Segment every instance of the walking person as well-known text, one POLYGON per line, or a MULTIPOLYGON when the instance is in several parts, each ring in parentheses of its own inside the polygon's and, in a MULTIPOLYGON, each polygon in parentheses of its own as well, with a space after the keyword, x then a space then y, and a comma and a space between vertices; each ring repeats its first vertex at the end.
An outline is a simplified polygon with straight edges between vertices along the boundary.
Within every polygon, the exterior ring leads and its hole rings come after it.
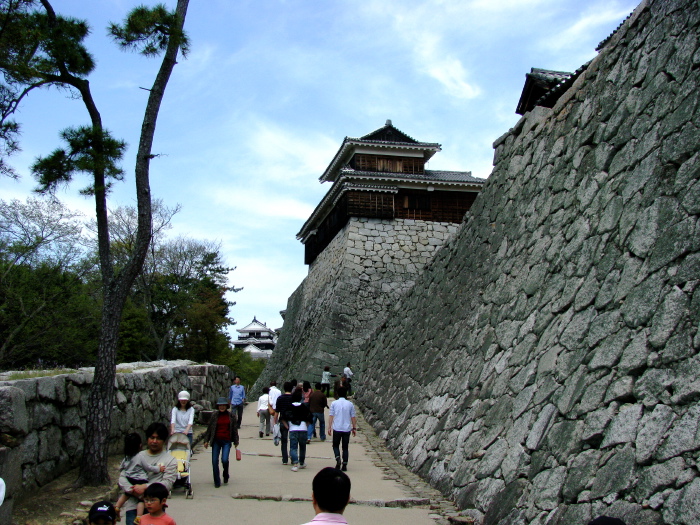
POLYGON ((344 369, 343 374, 347 379, 346 383, 347 389, 347 396, 352 395, 352 379, 354 375, 354 374, 350 368, 351 364, 349 361, 344 369))
POLYGON ((280 440, 282 459, 282 465, 288 465, 288 442, 289 434, 288 423, 285 423, 285 413, 291 408, 292 402, 292 397, 291 393, 293 387, 291 382, 285 382, 283 386, 284 394, 280 395, 276 400, 273 409, 275 412, 275 423, 279 422, 280 434, 280 440))
POLYGON ((186 391, 181 391, 178 395, 178 400, 173 408, 171 412, 171 420, 170 431, 171 435, 175 433, 185 433, 189 440, 191 449, 193 442, 193 430, 192 430, 195 412, 190 399, 190 394, 186 391))
POLYGON ((312 483, 312 504, 316 514, 312 521, 303 525, 347 525, 347 521, 342 515, 350 499, 350 495, 351 483, 349 478, 346 474, 331 467, 326 467, 318 472, 315 476, 312 483))
POLYGON ((302 394, 303 398, 302 401, 308 408, 309 404, 309 400, 311 393, 312 395, 313 390, 309 381, 304 381, 303 383, 302 390, 302 394))
POLYGON ((316 383, 314 392, 310 395, 309 402, 309 408, 312 415, 312 422, 307 431, 307 441, 311 443, 312 436, 315 436, 316 421, 319 425, 319 436, 321 441, 325 441, 326 436, 325 429, 325 420, 324 409, 328 407, 327 402, 327 398, 322 389, 322 383, 316 383))
POLYGON ((258 399, 258 406, 257 411, 259 418, 259 437, 263 438, 263 431, 265 428, 265 435, 270 436, 271 426, 270 421, 271 417, 269 401, 269 387, 263 388, 263 394, 258 399))
POLYGON ((296 473, 297 470, 306 468, 305 459, 306 455, 307 435, 307 427, 311 420, 311 414, 308 408, 302 401, 303 395, 301 390, 297 389, 291 394, 292 406, 287 411, 285 419, 288 425, 290 448, 290 453, 292 464, 291 470, 296 473))
POLYGON ((282 393, 277 387, 277 382, 271 380, 269 390, 269 406, 274 408, 277 399, 282 393))
POLYGON ((244 404, 246 398, 244 386, 241 385, 241 380, 239 376, 234 376, 234 385, 231 386, 229 392, 229 401, 234 412, 236 412, 238 429, 240 429, 244 404))
POLYGON ((332 446, 336 461, 336 468, 347 472, 347 465, 349 457, 348 445, 349 445, 350 434, 356 437, 356 412, 353 403, 347 400, 347 390, 344 386, 340 386, 337 392, 338 398, 331 404, 329 414, 328 435, 332 437, 332 446), (341 463, 341 453, 340 448, 342 442, 342 466, 341 463))
POLYGON ((331 378, 336 376, 331 374, 329 366, 325 366, 323 371, 321 380, 320 384, 322 385, 321 388, 322 392, 324 392, 326 396, 330 396, 330 390, 331 378))
POLYGON ((223 484, 228 483, 229 477, 229 456, 232 443, 237 449, 239 442, 237 415, 229 410, 229 405, 228 400, 224 397, 220 397, 217 401, 217 411, 212 415, 206 432, 203 439, 205 448, 212 444, 212 463, 214 483, 216 488, 220 488, 221 480, 219 472, 219 456, 221 456, 221 462, 223 469, 223 484))

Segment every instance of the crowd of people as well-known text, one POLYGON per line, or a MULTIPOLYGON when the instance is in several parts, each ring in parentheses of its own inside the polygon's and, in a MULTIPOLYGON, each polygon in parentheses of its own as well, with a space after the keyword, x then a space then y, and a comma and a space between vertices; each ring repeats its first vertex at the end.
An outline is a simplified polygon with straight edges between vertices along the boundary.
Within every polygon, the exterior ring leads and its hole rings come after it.
MULTIPOLYGON (((275 444, 281 447, 282 465, 290 465, 293 472, 306 468, 306 445, 316 438, 325 441, 330 436, 336 467, 326 467, 316 474, 312 483, 312 502, 316 517, 306 525, 347 524, 343 514, 350 497, 350 479, 345 473, 348 469, 350 436, 356 436, 357 422, 355 407, 349 398, 353 373, 348 362, 341 375, 334 375, 325 367, 318 382, 312 387, 309 381, 290 380, 284 383, 281 391, 273 380, 257 400, 260 438, 273 434, 275 444), (334 399, 329 405, 330 382, 335 376, 334 399), (326 408, 329 415, 327 426, 325 419, 326 408)), ((146 429, 146 447, 144 451, 140 435, 132 432, 125 437, 124 458, 120 466, 119 487, 122 492, 115 506, 104 500, 93 505, 88 516, 89 525, 117 525, 123 511, 125 525, 175 525, 173 518, 166 513, 167 499, 177 476, 177 461, 165 448, 170 434, 181 433, 187 436, 191 447, 193 439, 194 409, 188 392, 181 391, 172 410, 170 428, 161 423, 153 423, 146 429)), ((230 476, 230 454, 233 446, 240 460, 239 435, 246 392, 237 375, 226 397, 219 397, 202 439, 205 448, 211 447, 214 484, 216 488, 228 483, 230 476)), ((625 525, 620 519, 601 516, 592 521, 588 525, 625 525)))

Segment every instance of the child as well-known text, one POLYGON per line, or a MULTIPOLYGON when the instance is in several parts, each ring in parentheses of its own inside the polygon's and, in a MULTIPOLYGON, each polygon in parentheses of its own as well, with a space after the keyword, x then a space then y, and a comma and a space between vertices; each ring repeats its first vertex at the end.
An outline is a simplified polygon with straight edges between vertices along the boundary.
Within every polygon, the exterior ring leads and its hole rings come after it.
POLYGON ((93 504, 88 514, 88 525, 115 525, 117 518, 117 512, 110 502, 106 501, 101 501, 93 504))
POLYGON ((167 507, 166 502, 169 492, 165 486, 159 483, 153 483, 148 486, 144 492, 144 500, 148 513, 143 516, 139 525, 176 525, 175 520, 170 516, 166 514, 164 509, 167 507))
MULTIPOLYGON (((128 481, 133 485, 148 484, 148 479, 147 472, 155 473, 164 471, 166 467, 151 465, 145 462, 139 453, 142 448, 141 436, 137 433, 131 433, 125 436, 124 447, 124 452, 125 456, 120 466, 120 470, 123 470, 128 481)), ((124 493, 119 498, 114 508, 119 518, 121 508, 132 494, 124 493)), ((139 523, 139 518, 144 514, 144 502, 140 500, 137 505, 137 517, 134 523, 139 523)))

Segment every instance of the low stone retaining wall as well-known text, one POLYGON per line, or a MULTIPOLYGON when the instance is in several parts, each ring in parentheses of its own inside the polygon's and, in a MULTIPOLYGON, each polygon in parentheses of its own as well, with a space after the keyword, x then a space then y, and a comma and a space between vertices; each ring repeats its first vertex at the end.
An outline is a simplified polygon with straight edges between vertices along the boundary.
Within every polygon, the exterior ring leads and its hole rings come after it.
MULTIPOLYGON (((6 502, 0 508, 0 523, 9 523, 12 500, 24 492, 45 484, 78 465, 82 454, 89 393, 93 378, 92 368, 74 373, 47 377, 0 382, 0 476, 7 484, 6 502)), ((233 379, 229 367, 209 364, 197 365, 188 361, 146 363, 119 365, 122 370, 142 367, 126 373, 117 372, 116 391, 109 442, 109 454, 117 454, 122 450, 124 434, 135 431, 144 433, 145 428, 153 422, 161 421, 169 425, 170 413, 179 391, 184 390, 191 392, 193 401, 209 409, 218 396, 225 395, 233 379)))

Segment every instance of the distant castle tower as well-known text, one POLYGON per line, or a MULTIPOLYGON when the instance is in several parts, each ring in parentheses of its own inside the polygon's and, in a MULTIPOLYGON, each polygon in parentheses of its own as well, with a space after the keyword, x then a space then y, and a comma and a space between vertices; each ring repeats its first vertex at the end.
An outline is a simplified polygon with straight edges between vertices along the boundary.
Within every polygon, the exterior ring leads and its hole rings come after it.
POLYGON ((346 138, 320 178, 320 182, 332 182, 330 188, 297 235, 305 247, 305 263, 309 265, 309 275, 290 298, 285 314, 285 325, 263 379, 277 379, 292 371, 314 382, 323 365, 338 366, 350 360, 357 362, 362 357, 358 351, 363 342, 382 322, 400 295, 413 286, 415 278, 443 244, 454 235, 485 181, 472 176, 471 172, 430 170, 425 165, 441 148, 440 144, 417 141, 398 129, 388 120, 384 126, 360 138, 346 138))
POLYGON ((278 335, 276 331, 267 327, 266 324, 258 321, 254 315, 253 321, 242 329, 237 329, 239 335, 237 340, 232 341, 233 347, 242 349, 250 354, 252 358, 263 359, 268 359, 272 354, 276 344, 278 335))

